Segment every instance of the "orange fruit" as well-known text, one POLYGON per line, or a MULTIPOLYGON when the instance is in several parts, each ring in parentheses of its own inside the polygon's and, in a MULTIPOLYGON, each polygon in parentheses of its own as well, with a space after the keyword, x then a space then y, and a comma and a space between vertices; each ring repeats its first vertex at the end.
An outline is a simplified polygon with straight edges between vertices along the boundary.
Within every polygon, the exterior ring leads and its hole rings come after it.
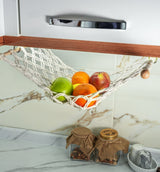
POLYGON ((76 72, 72 77, 72 85, 76 84, 89 83, 89 76, 86 72, 80 71, 78 72, 76 72))
MULTIPOLYGON (((82 95, 87 95, 97 92, 97 89, 92 85, 88 83, 83 83, 85 84, 81 84, 76 87, 73 91, 73 95, 75 96, 82 95)), ((75 103, 82 107, 84 107, 87 101, 83 98, 78 98, 76 102, 75 103)), ((89 105, 88 106, 88 107, 92 106, 96 103, 95 99, 94 101, 91 101, 89 105)))

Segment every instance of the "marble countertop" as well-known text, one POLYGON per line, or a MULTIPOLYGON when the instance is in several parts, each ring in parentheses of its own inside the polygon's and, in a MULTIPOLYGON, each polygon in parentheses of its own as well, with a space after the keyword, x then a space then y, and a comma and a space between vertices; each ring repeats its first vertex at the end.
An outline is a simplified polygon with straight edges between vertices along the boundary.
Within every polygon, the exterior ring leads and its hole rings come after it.
MULTIPOLYGON (((98 164, 91 162, 74 161, 70 160, 69 155, 69 150, 65 150, 65 141, 66 137, 65 136, 47 133, 33 131, 21 129, 2 127, 0 127, 0 172, 53 172, 51 171, 58 172, 70 172, 74 171, 78 172, 85 171, 90 171, 94 172, 101 171, 101 172, 106 171, 111 172, 109 171, 116 172, 127 172, 132 171, 128 165, 126 159, 121 160, 118 166, 113 166, 98 164)), ((152 150, 152 151, 160 166, 160 154, 159 150, 152 150)))

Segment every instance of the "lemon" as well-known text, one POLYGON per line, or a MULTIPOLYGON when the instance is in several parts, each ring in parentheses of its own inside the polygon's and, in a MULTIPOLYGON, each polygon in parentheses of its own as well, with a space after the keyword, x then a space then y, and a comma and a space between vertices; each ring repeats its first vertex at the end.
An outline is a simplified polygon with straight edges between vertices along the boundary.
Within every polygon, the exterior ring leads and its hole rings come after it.
POLYGON ((79 85, 81 84, 74 84, 73 86, 73 90, 79 85))

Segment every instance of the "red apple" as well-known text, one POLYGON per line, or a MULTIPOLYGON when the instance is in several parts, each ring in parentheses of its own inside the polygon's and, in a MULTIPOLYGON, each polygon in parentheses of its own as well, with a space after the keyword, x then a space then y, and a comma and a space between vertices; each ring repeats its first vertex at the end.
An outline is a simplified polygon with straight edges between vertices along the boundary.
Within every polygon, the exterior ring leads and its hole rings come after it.
POLYGON ((89 83, 95 86, 97 90, 99 90, 109 87, 110 83, 110 79, 109 75, 105 72, 96 72, 90 77, 89 82, 89 83))

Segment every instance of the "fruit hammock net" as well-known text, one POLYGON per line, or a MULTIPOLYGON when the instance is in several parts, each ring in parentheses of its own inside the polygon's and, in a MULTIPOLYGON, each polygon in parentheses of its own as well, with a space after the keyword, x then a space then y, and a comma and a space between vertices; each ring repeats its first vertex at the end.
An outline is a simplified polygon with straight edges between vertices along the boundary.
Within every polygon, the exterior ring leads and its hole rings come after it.
POLYGON ((131 79, 137 77, 142 71, 151 67, 152 63, 154 63, 153 59, 145 58, 140 58, 134 61, 131 65, 127 66, 122 70, 112 74, 110 74, 111 82, 109 87, 104 89, 100 90, 93 94, 85 96, 81 95, 77 96, 67 95, 63 93, 56 93, 50 90, 50 85, 56 78, 61 77, 65 77, 71 80, 72 76, 76 71, 71 67, 63 63, 61 59, 54 54, 52 50, 49 49, 31 48, 18 47, 0 55, 0 59, 5 61, 23 73, 23 74, 34 82, 45 91, 47 97, 53 100, 54 102, 63 104, 67 103, 73 106, 84 110, 93 108, 97 106, 101 102, 109 95, 131 79), (86 103, 83 108, 75 103, 78 98, 82 98, 86 100, 86 103), (57 99, 59 96, 63 96, 66 98, 66 102, 62 102, 57 99), (87 106, 93 101, 97 102, 93 106, 89 107, 87 106))

